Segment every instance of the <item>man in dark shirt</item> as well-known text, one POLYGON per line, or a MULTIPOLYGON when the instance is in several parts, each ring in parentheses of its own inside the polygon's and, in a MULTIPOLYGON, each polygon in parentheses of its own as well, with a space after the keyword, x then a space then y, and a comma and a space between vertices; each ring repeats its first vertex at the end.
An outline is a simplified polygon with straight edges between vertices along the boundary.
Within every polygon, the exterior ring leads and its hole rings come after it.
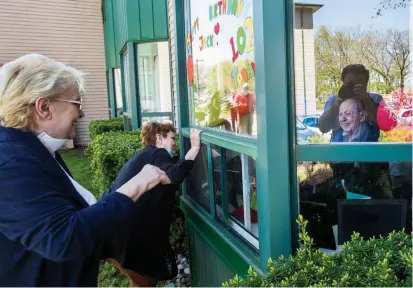
POLYGON ((162 124, 150 121, 142 130, 142 143, 144 148, 125 164, 108 192, 115 191, 142 169, 145 164, 151 163, 167 173, 171 181, 171 185, 159 185, 146 193, 147 197, 142 197, 136 202, 134 222, 129 239, 121 245, 122 249, 114 253, 118 257, 108 260, 130 278, 132 286, 149 286, 156 285, 157 281, 173 278, 176 264, 169 242, 169 232, 175 201, 175 194, 179 185, 190 172, 200 148, 200 131, 192 130, 190 135, 191 147, 183 159, 173 156, 176 149, 175 137, 176 129, 170 124, 162 124))

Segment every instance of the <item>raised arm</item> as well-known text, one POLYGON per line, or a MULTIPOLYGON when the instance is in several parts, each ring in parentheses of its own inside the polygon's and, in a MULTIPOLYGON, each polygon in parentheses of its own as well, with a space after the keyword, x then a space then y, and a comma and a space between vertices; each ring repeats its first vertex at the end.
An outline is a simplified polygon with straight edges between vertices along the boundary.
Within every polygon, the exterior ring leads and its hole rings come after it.
POLYGON ((12 159, 2 167, 0 175, 0 231, 9 239, 20 243, 28 250, 33 251, 45 258, 55 262, 70 261, 86 258, 112 239, 116 235, 127 233, 129 220, 133 218, 133 204, 146 190, 150 189, 161 181, 169 183, 163 172, 154 167, 146 167, 144 173, 139 174, 126 184, 120 188, 118 193, 113 193, 90 207, 80 210, 72 205, 62 192, 62 188, 51 181, 47 171, 41 167, 45 166, 38 158, 27 156, 20 156, 12 159))

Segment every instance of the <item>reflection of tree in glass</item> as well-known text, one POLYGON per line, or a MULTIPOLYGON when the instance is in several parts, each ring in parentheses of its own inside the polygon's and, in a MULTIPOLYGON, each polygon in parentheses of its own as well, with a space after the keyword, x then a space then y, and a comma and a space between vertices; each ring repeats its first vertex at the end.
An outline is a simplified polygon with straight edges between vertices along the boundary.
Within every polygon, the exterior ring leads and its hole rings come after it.
POLYGON ((380 3, 380 7, 376 9, 376 16, 382 16, 383 14, 383 10, 392 9, 403 8, 407 8, 410 2, 410 0, 382 0, 380 3))
POLYGON ((372 29, 348 28, 337 30, 332 30, 324 26, 316 31, 315 40, 316 86, 316 93, 318 102, 323 102, 326 96, 336 95, 341 84, 341 72, 344 67, 350 64, 363 64, 370 72, 369 91, 383 94, 387 94, 398 88, 403 88, 411 66, 409 39, 409 30, 401 31, 393 29, 385 31, 380 31, 372 29))

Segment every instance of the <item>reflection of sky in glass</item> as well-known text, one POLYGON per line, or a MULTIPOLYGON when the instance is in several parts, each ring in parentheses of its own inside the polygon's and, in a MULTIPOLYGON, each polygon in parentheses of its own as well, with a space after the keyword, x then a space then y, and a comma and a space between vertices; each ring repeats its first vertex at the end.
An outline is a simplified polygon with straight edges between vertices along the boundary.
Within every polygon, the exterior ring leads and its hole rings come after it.
MULTIPOLYGON (((211 66, 223 61, 231 61, 232 55, 232 50, 230 42, 230 38, 233 37, 235 42, 235 46, 236 48, 237 31, 240 26, 244 27, 244 21, 246 17, 252 17, 252 0, 243 0, 244 5, 239 18, 232 15, 220 15, 211 21, 209 19, 209 5, 219 2, 215 0, 205 0, 197 1, 191 1, 191 19, 192 27, 197 18, 199 19, 199 28, 193 36, 192 48, 194 63, 196 66, 197 60, 199 65, 211 66), (200 42, 199 37, 202 36, 206 37, 211 34, 213 35, 213 48, 206 48, 200 51, 200 42), (214 27, 218 22, 220 27, 218 36, 214 32, 214 27)), ((254 56, 253 51, 239 56, 237 61, 248 59, 253 59, 254 56)), ((247 29, 246 34, 246 39, 248 42, 249 32, 247 29)))
MULTIPOLYGON (((367 28, 370 26, 380 29, 396 28, 400 30, 405 30, 409 29, 409 8, 401 8, 394 10, 392 9, 382 10, 382 16, 375 17, 376 11, 375 9, 382 8, 380 3, 384 0, 295 0, 296 3, 320 4, 325 5, 314 14, 314 25, 316 29, 323 25, 333 28, 342 28, 359 26, 362 28, 367 28)), ((399 0, 395 0, 392 2, 396 2, 399 0)))

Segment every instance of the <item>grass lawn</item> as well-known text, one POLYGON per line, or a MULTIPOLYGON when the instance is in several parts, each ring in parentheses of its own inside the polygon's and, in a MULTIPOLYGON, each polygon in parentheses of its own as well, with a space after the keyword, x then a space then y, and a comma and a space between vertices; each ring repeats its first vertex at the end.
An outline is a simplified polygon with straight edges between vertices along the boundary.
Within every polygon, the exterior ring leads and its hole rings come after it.
MULTIPOLYGON (((59 152, 67 165, 72 174, 74 179, 85 188, 91 192, 95 195, 98 195, 97 191, 94 191, 91 180, 93 176, 89 167, 89 161, 88 157, 83 155, 83 150, 77 149, 72 150, 59 152)), ((130 285, 129 281, 126 277, 119 273, 117 269, 110 264, 106 262, 102 262, 99 273, 98 286, 101 287, 129 287, 130 285)))

